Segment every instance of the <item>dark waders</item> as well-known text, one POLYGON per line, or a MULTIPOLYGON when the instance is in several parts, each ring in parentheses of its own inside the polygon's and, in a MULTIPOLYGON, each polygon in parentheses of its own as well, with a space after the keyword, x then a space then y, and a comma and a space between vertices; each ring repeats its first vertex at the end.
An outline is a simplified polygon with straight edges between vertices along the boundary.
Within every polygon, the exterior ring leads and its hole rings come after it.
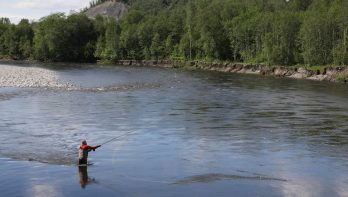
POLYGON ((81 158, 83 159, 79 159, 79 165, 87 165, 87 159, 85 158, 81 158))

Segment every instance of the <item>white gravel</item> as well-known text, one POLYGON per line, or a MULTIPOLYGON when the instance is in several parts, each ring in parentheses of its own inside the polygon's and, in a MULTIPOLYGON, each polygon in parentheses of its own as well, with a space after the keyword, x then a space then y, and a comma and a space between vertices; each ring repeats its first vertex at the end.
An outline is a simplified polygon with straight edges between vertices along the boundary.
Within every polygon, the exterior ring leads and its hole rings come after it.
POLYGON ((73 86, 66 82, 60 82, 59 79, 58 73, 54 71, 42 68, 32 67, 20 67, 16 66, 0 65, 0 87, 19 87, 42 88, 70 88, 73 86))

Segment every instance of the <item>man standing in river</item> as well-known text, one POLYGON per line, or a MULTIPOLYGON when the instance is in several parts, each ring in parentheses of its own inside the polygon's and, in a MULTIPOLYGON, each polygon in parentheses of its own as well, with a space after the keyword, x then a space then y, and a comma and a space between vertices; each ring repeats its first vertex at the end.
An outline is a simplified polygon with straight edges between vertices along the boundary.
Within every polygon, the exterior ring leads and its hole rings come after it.
POLYGON ((79 149, 79 165, 87 165, 88 153, 89 152, 92 150, 94 151, 102 145, 93 146, 95 147, 87 145, 87 143, 85 139, 84 141, 83 139, 82 144, 79 149))

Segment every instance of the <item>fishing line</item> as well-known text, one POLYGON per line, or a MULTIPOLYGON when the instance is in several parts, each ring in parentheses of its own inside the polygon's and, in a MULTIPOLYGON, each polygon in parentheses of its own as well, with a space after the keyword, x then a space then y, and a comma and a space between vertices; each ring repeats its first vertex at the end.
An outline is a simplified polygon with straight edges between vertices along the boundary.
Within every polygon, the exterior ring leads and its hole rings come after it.
POLYGON ((128 135, 137 132, 135 131, 131 131, 129 132, 128 132, 124 134, 117 136, 111 139, 100 144, 100 145, 104 145, 116 140, 120 138, 128 135))

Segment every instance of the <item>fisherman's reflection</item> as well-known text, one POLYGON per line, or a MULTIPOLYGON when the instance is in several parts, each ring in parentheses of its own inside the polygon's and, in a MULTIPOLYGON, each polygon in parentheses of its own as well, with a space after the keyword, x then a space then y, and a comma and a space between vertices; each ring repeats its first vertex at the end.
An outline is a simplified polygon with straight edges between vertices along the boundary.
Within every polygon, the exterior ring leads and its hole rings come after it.
POLYGON ((81 167, 80 165, 79 170, 79 176, 81 188, 83 188, 83 189, 89 184, 97 183, 97 181, 93 178, 89 178, 88 175, 87 167, 83 166, 81 167))

